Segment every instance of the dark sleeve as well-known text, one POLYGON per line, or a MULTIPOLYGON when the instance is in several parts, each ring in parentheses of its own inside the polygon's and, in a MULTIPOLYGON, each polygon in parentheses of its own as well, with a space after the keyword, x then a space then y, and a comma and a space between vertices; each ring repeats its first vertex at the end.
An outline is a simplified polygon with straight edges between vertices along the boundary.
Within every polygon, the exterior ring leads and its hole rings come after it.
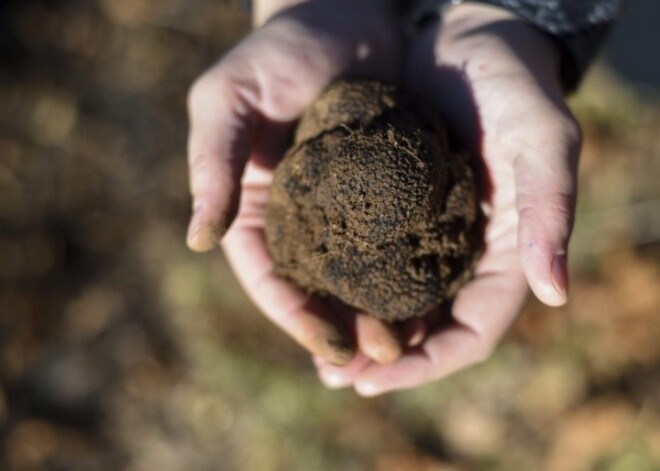
MULTIPOLYGON (((626 0, 470 0, 473 2, 487 4, 504 8, 528 22, 549 36, 557 46, 561 54, 561 80, 565 92, 570 92, 576 89, 586 71, 602 45, 611 27, 620 15, 626 0)), ((413 23, 418 24, 432 16, 437 16, 444 5, 461 3, 461 0, 400 0, 413 23)), ((251 0, 239 0, 240 4, 249 12, 251 0)))
POLYGON ((252 11, 252 1, 250 0, 238 0, 238 4, 248 13, 251 13, 252 11))
MULTIPOLYGON (((582 77, 603 43, 609 30, 620 14, 627 0, 472 0, 478 3, 489 4, 507 9, 548 35, 558 47, 561 53, 561 79, 565 92, 576 90, 582 77)), ((425 9, 427 16, 435 7, 435 15, 442 4, 461 3, 458 1, 444 0, 413 0, 413 8, 421 18, 425 9)))

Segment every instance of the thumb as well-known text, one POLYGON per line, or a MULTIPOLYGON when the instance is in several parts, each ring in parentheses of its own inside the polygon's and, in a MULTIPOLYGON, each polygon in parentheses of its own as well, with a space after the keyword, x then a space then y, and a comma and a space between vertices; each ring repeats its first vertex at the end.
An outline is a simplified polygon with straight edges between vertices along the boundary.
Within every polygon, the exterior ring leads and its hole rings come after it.
POLYGON ((543 129, 543 135, 536 138, 532 145, 527 146, 527 153, 521 155, 515 160, 514 169, 518 218, 518 247, 521 264, 530 287, 539 300, 548 305, 557 306, 566 303, 568 293, 567 248, 573 224, 575 211, 577 167, 581 142, 579 126, 570 115, 561 115, 559 119, 543 129))
POLYGON ((230 225, 238 210, 240 196, 240 180, 248 158, 257 114, 245 99, 235 91, 229 82, 217 76, 209 75, 198 80, 191 89, 188 99, 190 126, 188 146, 188 160, 191 192, 193 199, 193 214, 188 228, 187 243, 192 250, 205 251, 215 247, 230 225))

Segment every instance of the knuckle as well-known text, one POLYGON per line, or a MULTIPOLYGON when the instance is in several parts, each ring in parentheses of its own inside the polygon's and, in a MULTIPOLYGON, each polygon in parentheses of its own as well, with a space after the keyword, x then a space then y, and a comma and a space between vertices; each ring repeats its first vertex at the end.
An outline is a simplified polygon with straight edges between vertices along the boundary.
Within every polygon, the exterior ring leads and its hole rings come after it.
POLYGON ((538 239, 540 231, 553 238, 566 239, 570 233, 573 223, 573 211, 567 206, 560 204, 550 204, 546 203, 542 206, 529 206, 520 210, 519 215, 520 222, 518 235, 519 241, 523 247, 532 248, 530 242, 538 239), (542 231, 550 231, 549 234, 542 231))
POLYGON ((207 74, 203 74, 194 81, 190 87, 188 91, 187 99, 188 109, 194 109, 197 104, 201 103, 205 100, 208 95, 209 83, 210 80, 207 74))
POLYGON ((555 193, 551 194, 544 194, 536 195, 527 199, 528 203, 520 207, 519 212, 519 219, 526 220, 531 218, 546 217, 550 217, 554 219, 571 219, 573 212, 573 198, 571 194, 563 193, 555 193))
POLYGON ((576 118, 570 114, 564 116, 559 125, 561 135, 565 144, 569 148, 574 148, 579 149, 582 142, 582 130, 580 125, 576 118))
POLYGON ((557 142, 568 148, 579 148, 582 141, 582 129, 577 119, 573 116, 571 112, 567 110, 559 110, 554 113, 548 125, 551 134, 557 142))
POLYGON ((201 177, 208 173, 213 162, 207 155, 202 153, 200 153, 191 155, 190 168, 190 175, 193 181, 199 182, 201 177))
POLYGON ((228 81, 218 69, 214 69, 208 71, 196 79, 190 87, 188 92, 187 101, 188 108, 191 112, 201 107, 208 107, 209 103, 216 102, 228 96, 231 88, 228 81))
POLYGON ((582 141, 582 131, 579 122, 565 106, 555 107, 545 109, 538 114, 538 119, 535 120, 531 126, 524 126, 515 134, 514 144, 519 146, 522 143, 536 147, 540 145, 545 148, 551 148, 561 152, 568 148, 573 154, 573 150, 579 149, 582 141))
POLYGON ((582 142, 582 129, 580 124, 578 120, 570 113, 566 118, 564 125, 566 134, 568 138, 575 142, 582 142))

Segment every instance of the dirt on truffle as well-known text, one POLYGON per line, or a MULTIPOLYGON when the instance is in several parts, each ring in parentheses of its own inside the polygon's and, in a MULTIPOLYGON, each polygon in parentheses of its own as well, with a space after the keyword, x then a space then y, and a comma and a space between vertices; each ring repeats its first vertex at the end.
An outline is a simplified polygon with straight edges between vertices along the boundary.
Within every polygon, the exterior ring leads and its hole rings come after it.
POLYGON ((293 145, 276 169, 266 219, 266 232, 270 249, 276 263, 276 272, 311 292, 334 296, 359 310, 388 321, 397 321, 424 314, 440 303, 453 297, 471 275, 480 251, 480 237, 477 229, 478 209, 474 180, 467 153, 450 152, 445 132, 435 115, 424 109, 415 98, 392 85, 376 81, 341 81, 329 87, 305 113, 298 126, 293 145))

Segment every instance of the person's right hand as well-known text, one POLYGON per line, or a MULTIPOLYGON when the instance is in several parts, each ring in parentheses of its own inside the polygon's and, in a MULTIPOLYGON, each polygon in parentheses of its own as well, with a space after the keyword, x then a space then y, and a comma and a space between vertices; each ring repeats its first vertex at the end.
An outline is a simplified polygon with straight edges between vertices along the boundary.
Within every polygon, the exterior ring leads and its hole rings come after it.
POLYGON ((355 335, 363 351, 376 360, 391 361, 401 353, 397 341, 388 327, 364 315, 346 314, 346 320, 355 324, 356 333, 348 336, 337 312, 328 312, 329 306, 275 275, 273 271, 274 263, 265 244, 264 216, 273 169, 285 152, 295 120, 329 83, 338 78, 355 75, 394 80, 399 66, 399 39, 390 2, 382 0, 365 0, 357 3, 346 0, 280 0, 254 2, 257 23, 266 22, 249 35, 219 62, 196 81, 189 95, 190 132, 188 152, 193 209, 187 240, 193 250, 204 251, 214 248, 221 239, 229 261, 248 294, 266 316, 316 356, 335 364, 346 364, 355 353, 351 338, 355 335))
POLYGON ((551 306, 561 305, 567 301, 568 282, 566 252, 573 222, 580 141, 580 129, 563 98, 559 78, 559 53, 549 38, 506 10, 467 2, 446 9, 442 22, 430 22, 411 39, 407 61, 407 85, 434 105, 457 140, 475 156, 475 166, 479 172, 482 205, 486 218, 484 230, 485 251, 475 269, 475 277, 462 288, 453 302, 426 317, 428 334, 418 347, 407 351, 393 364, 379 365, 361 355, 343 369, 317 361, 320 378, 330 387, 353 386, 361 394, 371 396, 389 391, 411 388, 439 379, 486 359, 523 307, 529 285, 540 301, 551 306))

